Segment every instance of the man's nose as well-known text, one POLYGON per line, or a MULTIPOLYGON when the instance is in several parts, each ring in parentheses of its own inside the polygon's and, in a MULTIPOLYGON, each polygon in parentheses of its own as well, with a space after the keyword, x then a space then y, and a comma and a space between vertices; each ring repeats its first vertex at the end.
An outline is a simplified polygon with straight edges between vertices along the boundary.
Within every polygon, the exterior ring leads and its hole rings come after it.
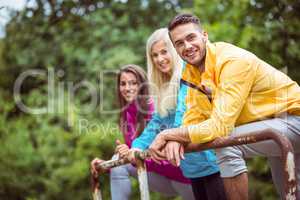
POLYGON ((193 46, 189 43, 191 42, 185 41, 184 42, 185 49, 188 49, 192 47, 193 46))

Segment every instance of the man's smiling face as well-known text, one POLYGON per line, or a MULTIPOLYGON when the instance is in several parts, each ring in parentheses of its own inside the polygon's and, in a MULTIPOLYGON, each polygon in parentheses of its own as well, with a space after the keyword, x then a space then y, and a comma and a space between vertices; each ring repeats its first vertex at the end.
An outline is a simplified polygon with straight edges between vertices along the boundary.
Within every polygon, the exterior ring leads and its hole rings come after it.
POLYGON ((202 31, 198 26, 193 23, 188 23, 186 24, 179 25, 174 28, 174 29, 170 31, 170 36, 175 48, 176 48, 177 53, 179 54, 181 58, 190 64, 199 67, 203 65, 205 61, 206 49, 206 44, 208 37, 207 33, 202 31))

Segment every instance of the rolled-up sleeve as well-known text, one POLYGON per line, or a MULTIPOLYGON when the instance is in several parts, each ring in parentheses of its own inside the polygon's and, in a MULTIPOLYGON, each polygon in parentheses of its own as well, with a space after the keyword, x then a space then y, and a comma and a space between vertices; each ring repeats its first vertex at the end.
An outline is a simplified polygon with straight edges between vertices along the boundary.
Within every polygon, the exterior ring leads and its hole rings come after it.
POLYGON ((211 141, 218 137, 227 136, 233 129, 243 107, 248 96, 254 81, 255 77, 256 69, 246 60, 237 59, 228 61, 221 66, 219 76, 219 82, 216 89, 215 94, 213 98, 213 106, 211 115, 209 119, 195 125, 188 126, 189 137, 193 143, 203 143, 211 141))

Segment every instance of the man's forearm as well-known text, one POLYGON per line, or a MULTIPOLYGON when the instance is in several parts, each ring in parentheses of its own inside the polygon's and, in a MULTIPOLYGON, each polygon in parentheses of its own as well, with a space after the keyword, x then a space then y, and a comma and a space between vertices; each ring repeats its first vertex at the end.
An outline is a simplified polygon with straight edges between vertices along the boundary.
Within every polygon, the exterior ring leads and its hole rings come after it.
POLYGON ((191 141, 189 136, 188 129, 184 127, 180 128, 177 128, 169 129, 165 131, 164 131, 162 135, 165 140, 170 141, 176 141, 180 143, 190 143, 191 141))

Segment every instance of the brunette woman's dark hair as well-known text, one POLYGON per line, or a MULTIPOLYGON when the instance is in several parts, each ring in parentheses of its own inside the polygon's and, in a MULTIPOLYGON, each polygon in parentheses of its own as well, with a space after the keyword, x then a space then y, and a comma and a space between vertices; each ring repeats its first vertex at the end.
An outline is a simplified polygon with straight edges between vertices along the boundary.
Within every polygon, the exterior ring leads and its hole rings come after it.
POLYGON ((135 99, 137 106, 137 116, 136 133, 136 137, 138 137, 144 129, 146 125, 147 121, 146 121, 149 114, 149 102, 150 104, 149 95, 149 88, 148 81, 146 73, 140 66, 132 64, 129 64, 122 67, 121 68, 117 75, 117 92, 118 96, 119 106, 121 110, 119 117, 119 125, 122 132, 125 133, 126 131, 125 129, 127 126, 122 116, 124 109, 128 104, 121 94, 120 91, 120 80, 122 73, 130 73, 134 74, 137 80, 138 88, 138 94, 136 100, 135 99))

